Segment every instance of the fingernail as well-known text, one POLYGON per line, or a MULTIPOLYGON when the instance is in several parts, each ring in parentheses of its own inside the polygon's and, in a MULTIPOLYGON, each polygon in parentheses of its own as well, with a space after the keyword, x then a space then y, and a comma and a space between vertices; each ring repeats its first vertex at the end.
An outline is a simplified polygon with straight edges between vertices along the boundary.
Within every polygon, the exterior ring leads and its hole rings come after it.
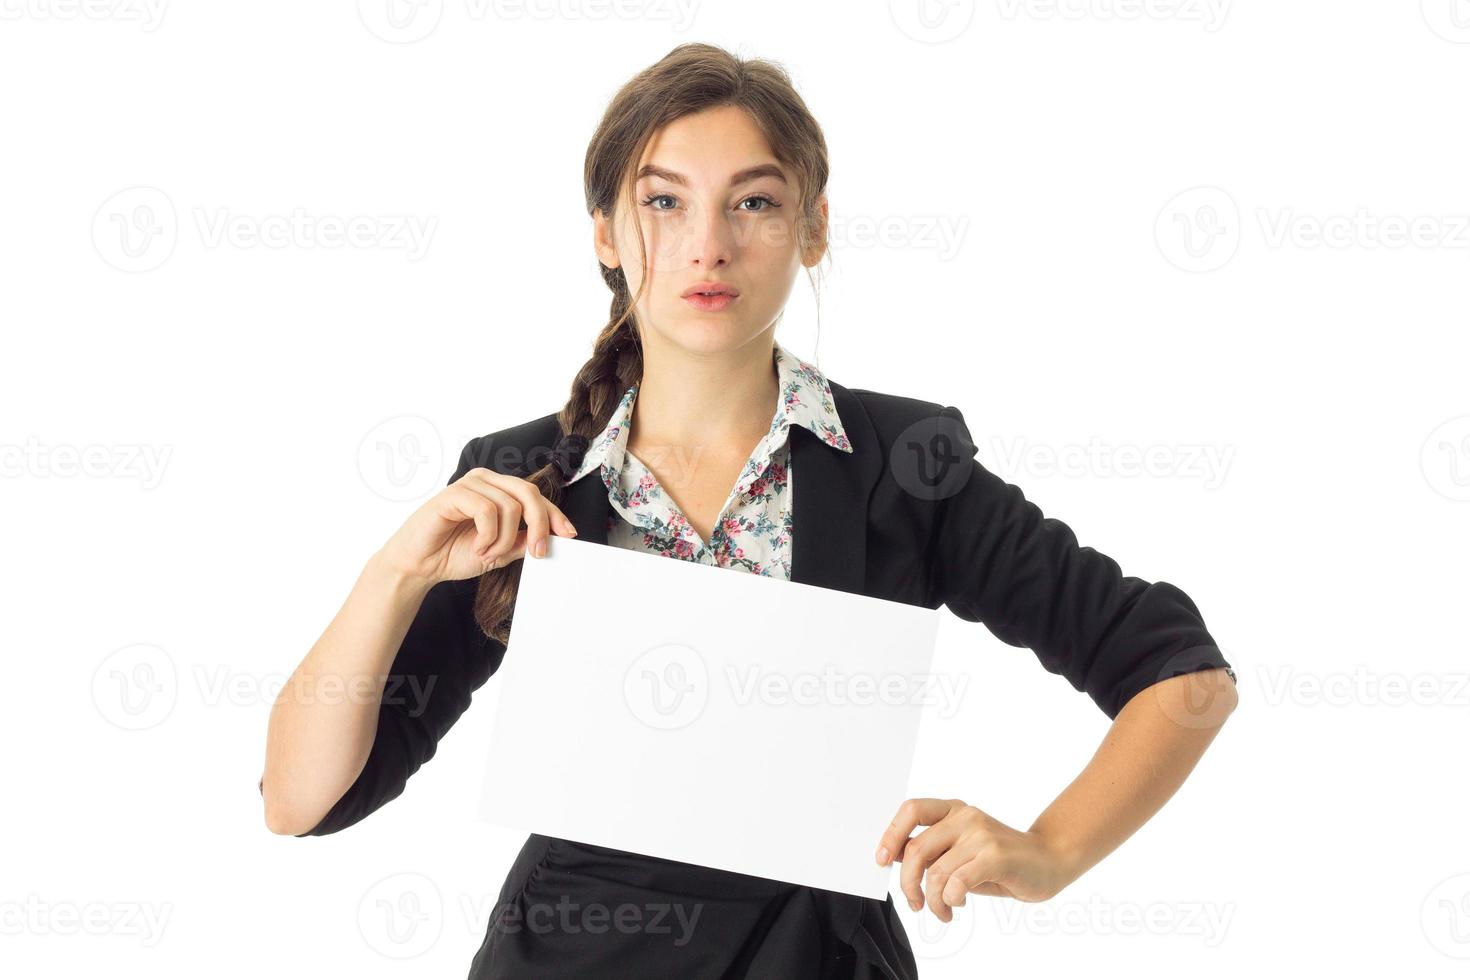
POLYGON ((909 902, 909 907, 914 911, 918 911, 921 907, 922 903, 916 900, 910 899, 909 902))
POLYGON ((886 865, 890 859, 890 853, 886 847, 880 847, 876 853, 877 863, 881 865, 886 865))
POLYGON ((544 557, 546 552, 546 543, 545 539, 541 539, 536 544, 534 549, 536 557, 544 557))

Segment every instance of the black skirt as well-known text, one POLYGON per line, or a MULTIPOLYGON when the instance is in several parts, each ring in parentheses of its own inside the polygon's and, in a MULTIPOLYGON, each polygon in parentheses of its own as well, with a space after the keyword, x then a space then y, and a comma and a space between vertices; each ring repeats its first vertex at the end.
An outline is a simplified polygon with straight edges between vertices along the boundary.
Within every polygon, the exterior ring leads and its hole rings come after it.
POLYGON ((913 980, 918 976, 913 952, 890 896, 880 901, 555 838, 532 833, 514 861, 490 917, 485 938, 472 963, 468 980, 544 978, 682 978, 686 980, 730 980, 747 977, 765 980, 834 980, 838 978, 913 980))

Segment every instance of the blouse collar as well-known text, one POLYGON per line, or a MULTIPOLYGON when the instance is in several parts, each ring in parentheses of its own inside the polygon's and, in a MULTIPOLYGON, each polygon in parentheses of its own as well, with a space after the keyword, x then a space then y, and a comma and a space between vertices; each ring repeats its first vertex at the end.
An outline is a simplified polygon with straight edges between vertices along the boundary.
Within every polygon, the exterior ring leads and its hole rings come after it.
MULTIPOLYGON (((751 460, 737 481, 737 487, 758 475, 765 457, 785 439, 790 426, 799 425, 810 430, 826 445, 843 452, 853 451, 835 406, 827 379, 816 367, 797 357, 778 343, 773 348, 779 388, 778 404, 768 431, 751 455, 751 460)), ((638 386, 634 384, 625 393, 606 426, 591 442, 577 471, 564 485, 569 485, 599 466, 604 466, 604 482, 622 470, 638 386)))

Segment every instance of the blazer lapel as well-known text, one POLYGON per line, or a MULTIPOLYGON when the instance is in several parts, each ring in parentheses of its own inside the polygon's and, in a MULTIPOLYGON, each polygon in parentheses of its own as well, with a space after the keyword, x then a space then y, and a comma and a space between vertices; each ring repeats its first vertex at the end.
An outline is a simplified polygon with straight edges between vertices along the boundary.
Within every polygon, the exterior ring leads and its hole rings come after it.
MULTIPOLYGON (((858 400, 849 390, 829 380, 834 403, 853 452, 847 453, 826 444, 814 432, 801 425, 792 426, 789 432, 794 501, 791 579, 802 583, 861 594, 865 583, 868 500, 883 465, 875 429, 858 400)), ((598 470, 592 470, 564 489, 564 500, 558 505, 578 530, 577 539, 607 545, 606 523, 613 510, 598 470)))
POLYGON ((607 545, 607 518, 613 511, 606 487, 602 481, 600 470, 595 468, 568 486, 563 488, 563 501, 558 505, 578 531, 576 539, 607 545))
POLYGON ((792 581, 861 594, 865 583, 868 501, 882 466, 876 432, 857 398, 848 389, 828 379, 836 409, 853 451, 849 454, 824 443, 818 435, 801 425, 790 430, 793 504, 792 581))

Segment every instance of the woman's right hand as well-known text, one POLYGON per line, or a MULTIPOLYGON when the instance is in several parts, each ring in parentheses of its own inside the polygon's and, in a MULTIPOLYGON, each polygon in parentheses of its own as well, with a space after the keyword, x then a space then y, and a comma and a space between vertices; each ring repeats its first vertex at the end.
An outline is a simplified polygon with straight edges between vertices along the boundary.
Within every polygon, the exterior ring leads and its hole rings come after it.
POLYGON ((380 557, 392 568, 432 585, 443 581, 466 579, 525 557, 528 544, 534 556, 550 533, 574 538, 576 531, 564 513, 529 481, 476 466, 419 507, 382 547, 380 557))

